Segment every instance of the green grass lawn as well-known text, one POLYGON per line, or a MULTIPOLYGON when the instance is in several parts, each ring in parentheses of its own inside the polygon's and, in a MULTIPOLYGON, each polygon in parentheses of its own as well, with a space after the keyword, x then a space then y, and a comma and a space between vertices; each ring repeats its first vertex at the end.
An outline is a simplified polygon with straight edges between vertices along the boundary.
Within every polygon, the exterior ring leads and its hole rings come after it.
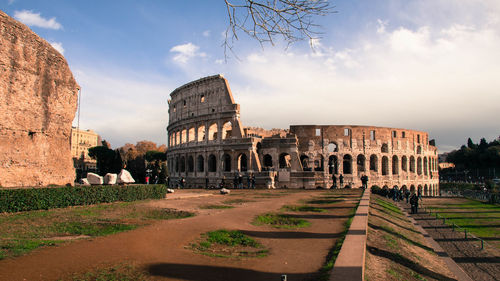
POLYGON ((222 229, 220 230, 212 231, 202 234, 201 238, 190 246, 194 251, 208 256, 226 258, 257 257, 266 257, 269 251, 254 239, 246 235, 239 231, 222 229))
POLYGON ((61 237, 89 236, 93 237, 113 234, 134 229, 141 226, 150 224, 157 220, 172 219, 190 217, 192 213, 163 208, 154 208, 146 206, 147 201, 138 201, 134 202, 120 202, 86 206, 78 206, 59 209, 30 211, 17 213, 0 213, 0 259, 22 255, 40 247, 57 245, 63 243, 61 237))
POLYGON ((291 216, 286 214, 266 213, 258 216, 254 219, 253 224, 258 225, 268 225, 272 226, 276 228, 301 228, 310 226, 310 222, 299 218, 295 218, 291 216))

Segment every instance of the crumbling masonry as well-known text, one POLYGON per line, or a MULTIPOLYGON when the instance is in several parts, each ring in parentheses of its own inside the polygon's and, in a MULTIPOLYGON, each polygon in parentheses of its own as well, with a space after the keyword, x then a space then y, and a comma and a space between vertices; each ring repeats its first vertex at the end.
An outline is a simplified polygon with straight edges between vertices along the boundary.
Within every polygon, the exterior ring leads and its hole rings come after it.
POLYGON ((185 180, 187 188, 219 186, 222 181, 228 186, 232 188, 235 175, 241 175, 246 188, 248 175, 255 175, 256 188, 330 188, 333 184, 332 175, 338 179, 341 174, 344 178, 343 187, 361 187, 361 175, 367 175, 369 179, 368 186, 408 188, 413 191, 418 189, 422 190, 423 195, 433 196, 438 194, 438 163, 436 146, 429 144, 428 133, 413 130, 366 126, 338 125, 292 125, 289 130, 266 130, 259 128, 244 127, 240 121, 239 115, 240 107, 235 103, 227 80, 220 75, 216 75, 197 80, 181 86, 172 92, 169 107, 168 143, 167 158, 172 187, 182 176, 185 180))

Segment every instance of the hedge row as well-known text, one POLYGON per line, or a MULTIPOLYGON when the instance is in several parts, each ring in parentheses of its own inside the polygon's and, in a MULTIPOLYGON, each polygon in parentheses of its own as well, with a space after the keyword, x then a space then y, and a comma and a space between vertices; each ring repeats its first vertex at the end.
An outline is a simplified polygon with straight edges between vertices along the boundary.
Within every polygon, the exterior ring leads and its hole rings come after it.
POLYGON ((10 189, 0 190, 0 212, 14 212, 67 207, 69 206, 86 205, 119 201, 132 201, 148 199, 160 199, 165 197, 166 193, 166 185, 130 185, 124 186, 114 185, 112 186, 92 186, 70 187, 46 188, 18 189, 10 189))

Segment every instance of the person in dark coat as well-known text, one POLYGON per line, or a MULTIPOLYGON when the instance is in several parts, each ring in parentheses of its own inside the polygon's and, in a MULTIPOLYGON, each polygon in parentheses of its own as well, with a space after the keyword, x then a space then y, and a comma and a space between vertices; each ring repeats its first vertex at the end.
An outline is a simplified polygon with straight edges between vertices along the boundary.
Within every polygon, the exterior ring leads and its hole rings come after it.
POLYGON ((361 177, 361 179, 362 185, 365 190, 367 187, 368 180, 368 176, 364 175, 361 177))
POLYGON ((411 212, 413 214, 417 214, 418 212, 418 196, 414 193, 413 193, 410 198, 411 212))
POLYGON ((332 182, 333 180, 332 188, 336 189, 337 187, 337 179, 335 175, 335 174, 332 173, 332 182))
POLYGON ((342 174, 340 174, 339 177, 339 187, 342 188, 343 188, 343 182, 344 178, 342 174))

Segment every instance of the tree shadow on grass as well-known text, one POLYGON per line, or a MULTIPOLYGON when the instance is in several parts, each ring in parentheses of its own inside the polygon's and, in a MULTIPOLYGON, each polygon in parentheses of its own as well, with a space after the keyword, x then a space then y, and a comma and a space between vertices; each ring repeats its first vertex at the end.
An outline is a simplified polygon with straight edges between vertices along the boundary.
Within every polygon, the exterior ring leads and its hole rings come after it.
POLYGON ((451 278, 442 274, 432 271, 404 257, 399 254, 390 252, 371 246, 367 246, 367 250, 373 255, 385 258, 390 260, 395 263, 397 263, 414 271, 418 273, 432 278, 437 280, 450 281, 456 281, 456 279, 451 278))
POLYGON ((329 239, 342 237, 344 233, 318 233, 306 232, 284 231, 260 231, 238 230, 241 232, 249 236, 261 238, 284 239, 329 239))
POLYGON ((239 268, 219 266, 198 265, 186 264, 164 263, 157 263, 155 264, 151 264, 146 267, 147 272, 153 276, 159 276, 163 277, 194 281, 212 281, 235 280, 242 281, 267 280, 271 281, 282 280, 281 275, 286 273, 288 280, 302 280, 310 278, 318 274, 313 272, 309 273, 295 273, 289 274, 285 272, 280 273, 268 272, 264 272, 255 270, 239 268))

